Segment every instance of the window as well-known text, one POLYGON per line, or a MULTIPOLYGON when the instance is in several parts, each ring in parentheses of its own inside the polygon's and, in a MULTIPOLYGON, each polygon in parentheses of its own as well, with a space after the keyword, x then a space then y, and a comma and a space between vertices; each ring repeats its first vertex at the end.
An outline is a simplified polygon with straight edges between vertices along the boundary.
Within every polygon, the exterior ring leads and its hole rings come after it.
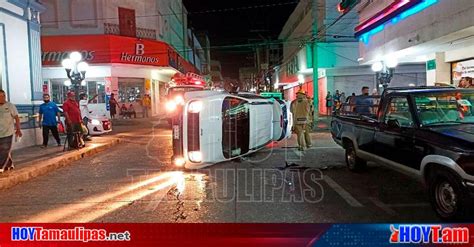
POLYGON ((228 97, 224 99, 222 110, 222 126, 223 131, 222 136, 222 145, 224 157, 228 159, 249 153, 250 130, 249 113, 249 103, 244 100, 232 97, 228 97))
POLYGON ((136 23, 135 10, 131 9, 128 9, 119 7, 118 9, 119 21, 120 35, 125 36, 132 37, 136 37, 136 23))
POLYGON ((430 93, 417 94, 415 98, 415 103, 418 116, 422 125, 444 125, 469 124, 474 124, 474 112, 473 108, 474 100, 474 90, 468 89, 470 90, 463 89, 465 90, 455 90, 447 92, 428 92, 430 93))
MULTIPOLYGON (((97 95, 97 98, 90 103, 97 104, 105 104, 105 82, 99 81, 87 81, 87 86, 85 87, 80 86, 79 91, 80 93, 87 92, 89 99, 97 95)), ((52 101, 58 104, 62 104, 66 101, 67 97, 67 93, 71 88, 64 86, 64 79, 52 79, 51 82, 51 95, 52 101)))
POLYGON ((119 93, 118 100, 123 103, 129 103, 140 102, 141 98, 145 91, 144 90, 144 80, 142 79, 122 79, 124 80, 119 80, 119 93))
POLYGON ((96 94, 98 96, 90 103, 100 104, 104 104, 105 102, 105 82, 92 81, 88 81, 87 86, 87 90, 89 99, 93 98, 96 94))
POLYGON ((64 85, 64 80, 66 79, 53 79, 55 80, 51 80, 51 100, 56 103, 59 104, 63 104, 67 98, 67 93, 69 90, 69 88, 65 86, 64 85))
POLYGON ((411 115, 408 101, 406 97, 396 97, 398 98, 394 98, 390 99, 390 103, 388 104, 384 121, 387 124, 389 120, 397 120, 401 127, 413 127, 414 124, 412 115, 411 115))

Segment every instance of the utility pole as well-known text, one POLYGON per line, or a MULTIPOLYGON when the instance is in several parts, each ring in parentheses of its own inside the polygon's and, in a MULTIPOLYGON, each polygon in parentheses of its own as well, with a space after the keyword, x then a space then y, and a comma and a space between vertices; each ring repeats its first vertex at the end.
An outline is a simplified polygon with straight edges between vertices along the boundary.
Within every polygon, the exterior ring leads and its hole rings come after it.
POLYGON ((312 27, 312 55, 313 77, 313 95, 314 123, 317 123, 319 120, 319 90, 318 79, 319 75, 318 70, 318 60, 317 47, 318 37, 317 39, 318 31, 318 24, 319 26, 318 19, 319 15, 318 2, 320 0, 312 0, 312 20, 313 18, 312 27))

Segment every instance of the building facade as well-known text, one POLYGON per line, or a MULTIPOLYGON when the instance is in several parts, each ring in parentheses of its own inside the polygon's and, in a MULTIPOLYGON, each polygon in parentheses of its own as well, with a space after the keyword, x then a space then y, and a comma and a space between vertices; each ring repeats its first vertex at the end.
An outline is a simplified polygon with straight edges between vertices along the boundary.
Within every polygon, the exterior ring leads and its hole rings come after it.
MULTIPOLYGON (((380 88, 375 75, 368 64, 360 64, 359 43, 354 37, 354 30, 359 23, 359 13, 353 10, 343 14, 338 11, 339 0, 319 0, 318 17, 317 53, 318 61, 318 85, 319 111, 323 114, 327 113, 325 98, 328 91, 333 95, 337 89, 347 96, 360 94, 362 86, 368 86, 371 90, 380 88)), ((301 1, 291 15, 284 27, 279 37, 283 44, 283 62, 277 69, 274 80, 284 92, 286 100, 293 100, 297 91, 301 89, 307 92, 309 96, 313 98, 313 88, 312 49, 311 44, 313 19, 312 6, 312 1, 301 1)), ((392 81, 393 85, 408 85, 409 83, 420 84, 426 80, 424 65, 416 64, 398 66, 392 81)))
POLYGON ((213 88, 214 87, 218 87, 223 88, 224 86, 224 79, 222 73, 222 69, 221 64, 219 61, 215 60, 211 60, 210 65, 211 63, 210 70, 210 74, 213 88))
POLYGON ((22 141, 14 144, 14 148, 19 148, 34 145, 41 142, 41 135, 37 125, 35 113, 42 99, 41 60, 40 35, 40 23, 39 14, 45 9, 38 1, 28 0, 6 0, 0 2, 0 88, 7 93, 7 100, 11 102, 17 106, 20 116, 24 137, 22 141))
POLYGON ((355 31, 360 40, 359 44, 362 63, 369 65, 377 62, 395 58, 402 64, 406 63, 410 64, 415 63, 422 64, 425 68, 427 85, 444 84, 451 84, 457 86, 461 78, 465 77, 474 78, 474 17, 471 13, 474 9, 474 1, 470 0, 393 0, 375 1, 363 0, 357 7, 360 14, 360 22, 355 31))
POLYGON ((86 0, 82 1, 64 0, 43 0, 47 10, 43 15, 44 21, 42 38, 43 48, 42 58, 43 64, 43 84, 51 92, 53 100, 59 103, 63 103, 68 87, 63 84, 67 77, 65 72, 61 65, 61 61, 73 51, 78 51, 82 53, 83 59, 91 65, 86 74, 86 83, 80 90, 87 93, 90 97, 96 95, 100 96, 90 106, 93 112, 97 114, 108 114, 109 110, 108 99, 112 93, 116 96, 120 104, 131 105, 140 112, 142 108, 140 103, 145 94, 150 95, 152 100, 152 115, 158 115, 163 107, 167 84, 174 74, 190 72, 200 74, 201 56, 197 53, 201 46, 194 35, 187 27, 187 12, 181 0, 86 0))

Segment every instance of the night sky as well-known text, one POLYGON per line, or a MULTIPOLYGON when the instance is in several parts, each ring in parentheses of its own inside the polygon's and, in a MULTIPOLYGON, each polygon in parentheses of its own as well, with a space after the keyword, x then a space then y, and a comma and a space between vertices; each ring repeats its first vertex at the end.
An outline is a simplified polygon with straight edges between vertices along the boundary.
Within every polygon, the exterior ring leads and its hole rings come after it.
POLYGON ((211 42, 211 57, 222 62, 223 76, 238 79, 238 71, 239 67, 248 66, 253 66, 254 60, 250 43, 257 43, 264 42, 263 39, 276 39, 289 16, 295 8, 298 2, 297 0, 187 0, 183 0, 188 11, 189 24, 197 31, 207 31, 211 42))

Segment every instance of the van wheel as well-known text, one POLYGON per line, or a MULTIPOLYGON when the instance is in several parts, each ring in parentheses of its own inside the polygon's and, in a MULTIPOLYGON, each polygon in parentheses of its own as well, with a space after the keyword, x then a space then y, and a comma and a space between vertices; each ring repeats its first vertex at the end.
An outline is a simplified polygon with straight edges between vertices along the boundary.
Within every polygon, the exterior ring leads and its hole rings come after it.
POLYGON ((357 156, 355 149, 353 144, 351 143, 345 150, 345 156, 347 167, 348 167, 350 171, 356 172, 364 170, 367 166, 367 162, 364 160, 358 157, 357 156))
POLYGON ((446 221, 461 220, 465 220, 467 215, 465 206, 467 202, 467 193, 463 187, 460 179, 450 171, 446 169, 437 169, 431 174, 429 182, 429 195, 432 206, 439 217, 446 221))

